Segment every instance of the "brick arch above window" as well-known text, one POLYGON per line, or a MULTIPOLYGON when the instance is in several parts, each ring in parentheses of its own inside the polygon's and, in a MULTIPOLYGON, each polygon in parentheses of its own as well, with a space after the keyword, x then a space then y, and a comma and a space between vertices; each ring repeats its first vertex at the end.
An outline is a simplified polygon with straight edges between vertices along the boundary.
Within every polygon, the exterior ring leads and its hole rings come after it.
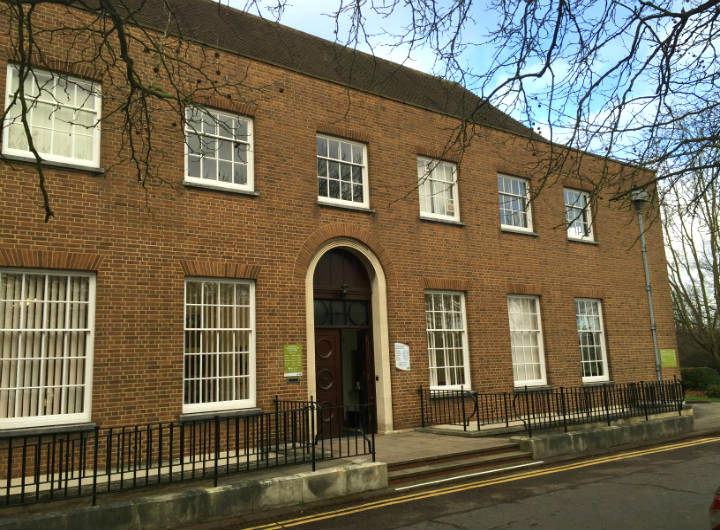
POLYGON ((261 268, 259 265, 255 265, 223 260, 208 260, 190 259, 188 260, 180 260, 180 264, 186 276, 201 277, 213 277, 243 279, 257 279, 261 268))
POLYGON ((388 253, 375 235, 368 230, 350 223, 332 223, 320 227, 306 239, 296 258, 294 270, 294 276, 297 280, 304 281, 307 269, 313 257, 321 245, 330 240, 343 237, 357 240, 370 249, 382 264, 383 269, 388 282, 392 275, 392 264, 388 253))
POLYGON ((89 253, 77 253, 65 251, 49 251, 14 248, 0 248, 0 266, 9 267, 38 268, 68 270, 98 271, 103 259, 101 255, 89 253))

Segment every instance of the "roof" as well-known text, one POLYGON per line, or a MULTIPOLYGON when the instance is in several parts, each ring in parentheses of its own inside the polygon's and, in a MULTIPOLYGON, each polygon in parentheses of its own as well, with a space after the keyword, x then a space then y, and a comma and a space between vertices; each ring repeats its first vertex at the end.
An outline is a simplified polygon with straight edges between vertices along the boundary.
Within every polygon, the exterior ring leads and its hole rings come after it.
POLYGON ((139 25, 164 31, 168 26, 168 20, 172 20, 177 27, 171 28, 184 38, 255 60, 271 64, 362 91, 436 112, 524 136, 533 135, 532 130, 491 105, 457 83, 448 81, 282 25, 224 5, 214 0, 167 0, 163 2, 152 0, 123 0, 122 5, 139 6, 132 21, 139 25), (174 15, 169 19, 166 1, 174 15))

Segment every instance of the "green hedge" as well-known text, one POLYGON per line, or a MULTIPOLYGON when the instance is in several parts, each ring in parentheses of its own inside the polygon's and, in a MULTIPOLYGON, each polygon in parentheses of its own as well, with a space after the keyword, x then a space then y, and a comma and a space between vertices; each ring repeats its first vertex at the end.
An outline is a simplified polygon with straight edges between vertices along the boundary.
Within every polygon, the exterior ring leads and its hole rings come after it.
POLYGON ((720 390, 720 373, 715 369, 708 367, 696 367, 692 368, 686 368, 682 369, 682 379, 684 388, 688 390, 693 390, 706 391, 711 386, 717 386, 720 390))
POLYGON ((707 396, 713 398, 720 398, 720 385, 712 384, 707 387, 705 391, 707 396))

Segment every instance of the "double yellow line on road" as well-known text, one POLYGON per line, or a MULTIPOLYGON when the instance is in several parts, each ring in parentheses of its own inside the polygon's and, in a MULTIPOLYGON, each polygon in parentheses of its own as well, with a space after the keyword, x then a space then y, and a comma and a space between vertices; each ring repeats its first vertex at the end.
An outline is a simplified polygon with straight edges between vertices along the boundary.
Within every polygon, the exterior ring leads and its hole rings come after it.
POLYGON ((502 476, 497 478, 467 483, 409 494, 324 512, 297 518, 247 528, 243 530, 277 530, 343 516, 433 497, 475 489, 566 471, 648 455, 711 443, 720 442, 720 437, 708 437, 685 442, 670 444, 643 450, 633 451, 548 468, 502 476))

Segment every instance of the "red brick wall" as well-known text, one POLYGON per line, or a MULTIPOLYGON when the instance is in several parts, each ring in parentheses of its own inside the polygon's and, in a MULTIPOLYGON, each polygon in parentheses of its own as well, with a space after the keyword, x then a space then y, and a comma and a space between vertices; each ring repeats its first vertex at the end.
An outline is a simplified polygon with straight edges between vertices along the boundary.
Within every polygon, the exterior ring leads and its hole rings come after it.
MULTIPOLYGON (((345 235, 361 240, 380 257, 387 279, 389 341, 410 344, 412 370, 406 373, 392 369, 394 428, 407 428, 420 423, 416 388, 429 382, 423 289, 444 286, 465 289, 472 387, 480 391, 504 391, 513 388, 506 296, 515 292, 540 296, 548 384, 556 386, 582 384, 573 298, 602 298, 611 379, 618 382, 654 379, 654 361, 636 219, 625 202, 610 202, 603 195, 594 212, 597 245, 568 241, 564 228, 563 185, 583 186, 557 172, 532 206, 535 237, 500 232, 497 172, 528 178, 539 187, 544 148, 500 131, 480 128, 461 158, 459 169, 459 208, 463 227, 419 220, 416 155, 442 151, 457 120, 224 53, 221 57, 223 72, 240 77, 248 69, 243 110, 254 116, 255 197, 183 186, 183 138, 177 113, 159 111, 153 119, 156 160, 162 160, 160 177, 139 186, 132 165, 117 158, 121 139, 116 116, 103 123, 101 164, 109 170, 101 176, 86 171, 47 169, 47 179, 56 219, 44 224, 35 170, 27 163, 0 164, 0 266, 79 268, 97 271, 96 335, 94 349, 93 420, 104 426, 176 419, 182 408, 183 282, 187 274, 256 278, 257 364, 258 406, 268 407, 273 395, 306 398, 305 373, 301 385, 287 385, 283 376, 282 351, 284 343, 301 343, 306 353, 305 270, 315 248, 331 237, 345 235), (367 141, 371 214, 317 205, 315 133, 341 130, 367 141), (79 256, 48 261, 37 256, 79 256)), ((676 348, 661 229, 656 222, 648 230, 648 246, 661 348, 676 348)), ((585 156, 580 173, 590 181, 599 177, 603 163, 585 156)), ((110 74, 101 72, 106 107, 113 96, 110 74)), ((12 57, 4 30, 1 59, 12 57)), ((62 43, 56 40, 54 52, 62 57, 62 43)), ((4 86, 5 67, 0 68, 0 86, 4 86)), ((666 378, 678 371, 664 370, 666 378)))

